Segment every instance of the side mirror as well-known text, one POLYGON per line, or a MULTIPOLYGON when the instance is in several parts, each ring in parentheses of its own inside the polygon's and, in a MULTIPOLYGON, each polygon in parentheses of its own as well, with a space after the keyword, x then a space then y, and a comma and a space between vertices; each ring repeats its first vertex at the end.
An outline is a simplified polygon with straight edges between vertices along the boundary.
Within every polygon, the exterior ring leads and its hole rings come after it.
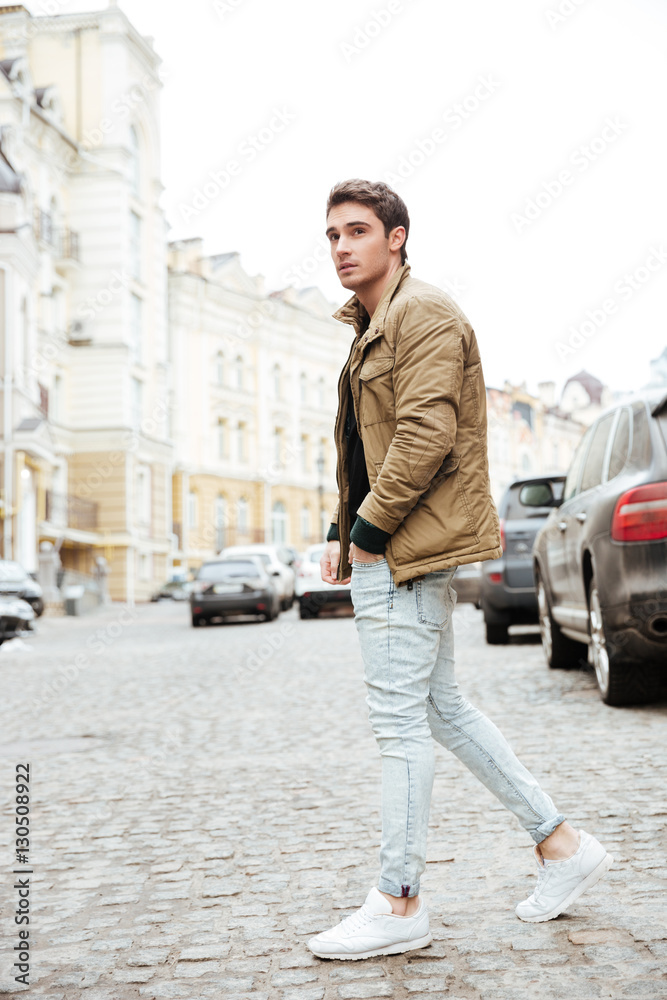
POLYGON ((557 499, 553 491, 551 484, 547 482, 526 484, 521 490, 519 494, 519 501, 523 506, 532 507, 548 507, 559 506, 561 501, 557 499))

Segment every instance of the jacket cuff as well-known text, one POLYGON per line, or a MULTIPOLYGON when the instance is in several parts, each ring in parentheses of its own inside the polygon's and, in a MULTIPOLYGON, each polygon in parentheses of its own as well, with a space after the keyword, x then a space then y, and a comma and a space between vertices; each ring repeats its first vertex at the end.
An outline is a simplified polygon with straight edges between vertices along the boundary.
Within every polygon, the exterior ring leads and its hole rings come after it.
POLYGON ((387 532, 379 528, 357 515, 355 522, 350 534, 350 541, 362 550, 375 554, 384 554, 386 545, 391 535, 387 532))
POLYGON ((326 542, 333 541, 339 541, 338 525, 336 523, 332 523, 328 531, 326 538, 326 542))

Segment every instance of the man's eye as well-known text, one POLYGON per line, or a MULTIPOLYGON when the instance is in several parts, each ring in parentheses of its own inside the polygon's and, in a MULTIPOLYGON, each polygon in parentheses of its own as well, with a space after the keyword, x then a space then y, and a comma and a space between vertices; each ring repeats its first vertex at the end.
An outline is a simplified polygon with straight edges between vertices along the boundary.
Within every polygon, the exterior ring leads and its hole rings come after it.
POLYGON ((354 231, 355 235, 359 233, 364 234, 365 232, 365 230, 359 228, 354 231))
POLYGON ((334 242, 338 237, 338 235, 336 234, 330 234, 329 237, 330 242, 334 242))

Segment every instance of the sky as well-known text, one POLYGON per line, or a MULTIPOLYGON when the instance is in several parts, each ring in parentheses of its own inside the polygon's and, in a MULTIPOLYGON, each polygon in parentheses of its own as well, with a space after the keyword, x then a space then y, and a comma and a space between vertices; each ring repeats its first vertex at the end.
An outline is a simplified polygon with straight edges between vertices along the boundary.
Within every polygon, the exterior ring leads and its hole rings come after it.
MULTIPOLYGON (((163 200, 172 239, 202 236, 206 253, 239 252, 246 271, 264 275, 268 289, 317 285, 336 306, 348 297, 339 284, 324 242, 326 196, 333 183, 353 176, 389 182, 406 201, 412 219, 407 251, 414 275, 448 290, 475 328, 487 384, 556 382, 559 391, 567 378, 584 368, 615 390, 636 390, 649 380, 649 362, 667 348, 667 143, 665 136, 667 5, 663 0, 379 0, 346 4, 325 0, 191 0, 185 5, 149 0, 120 0, 120 6, 141 33, 152 36, 162 60, 162 156, 163 200)), ((61 13, 102 8, 105 3, 62 0, 61 13)))

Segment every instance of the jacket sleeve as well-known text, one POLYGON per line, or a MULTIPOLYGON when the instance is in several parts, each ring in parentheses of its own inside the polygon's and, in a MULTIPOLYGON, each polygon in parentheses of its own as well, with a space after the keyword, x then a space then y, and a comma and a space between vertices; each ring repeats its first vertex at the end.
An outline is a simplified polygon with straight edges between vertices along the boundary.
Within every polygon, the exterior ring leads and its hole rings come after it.
POLYGON ((358 516, 392 535, 427 489, 455 443, 464 366, 465 332, 462 320, 444 301, 422 298, 409 300, 399 320, 393 374, 396 430, 376 482, 358 510, 358 516))

